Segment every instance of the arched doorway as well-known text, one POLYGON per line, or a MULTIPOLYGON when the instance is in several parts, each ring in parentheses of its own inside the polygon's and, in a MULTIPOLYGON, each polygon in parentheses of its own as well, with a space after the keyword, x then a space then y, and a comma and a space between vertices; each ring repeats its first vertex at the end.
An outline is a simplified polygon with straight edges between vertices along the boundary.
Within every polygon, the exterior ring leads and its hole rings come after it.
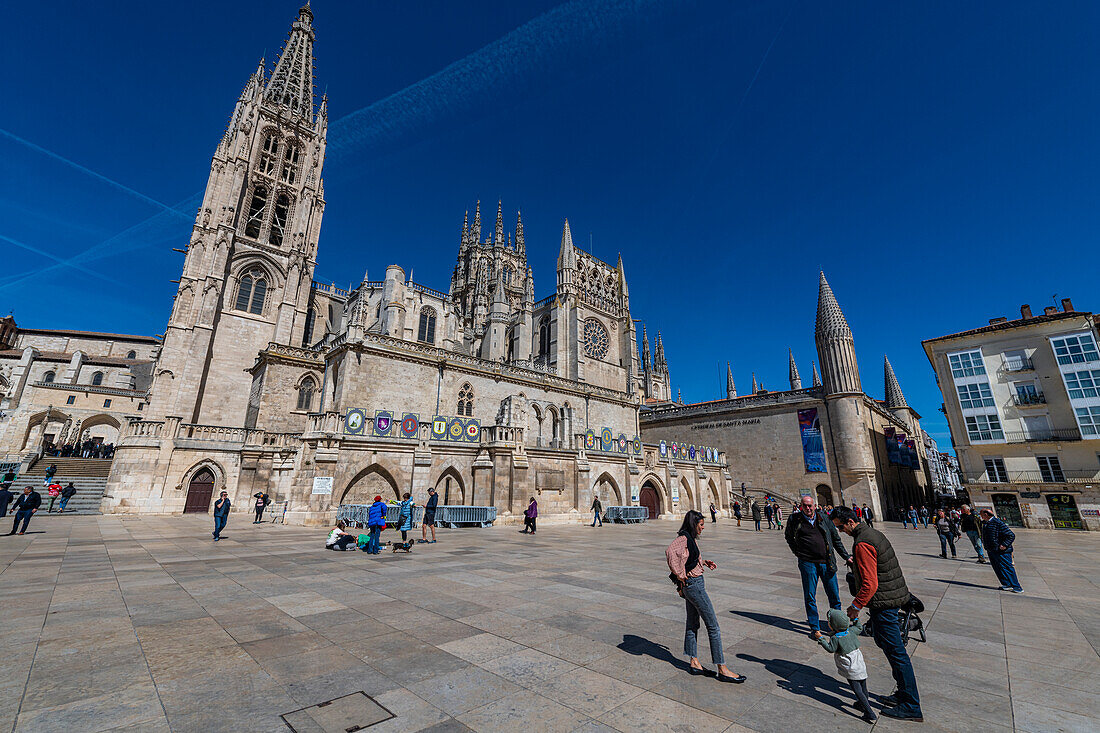
POLYGON ((389 472, 379 464, 373 464, 359 473, 350 483, 341 498, 340 504, 371 504, 375 496, 382 496, 385 501, 391 498, 401 499, 397 483, 389 472))
POLYGON ((830 486, 823 484, 819 484, 816 488, 816 497, 818 505, 823 508, 833 504, 833 494, 830 486))
POLYGON ((455 468, 450 467, 440 475, 435 485, 436 492, 442 505, 465 505, 465 494, 464 485, 460 475, 455 468))
POLYGON ((651 481, 645 481, 642 486, 639 495, 639 504, 646 507, 648 510, 650 519, 655 519, 661 514, 661 503, 659 490, 655 487, 651 481))
POLYGON ((215 476, 209 468, 204 468, 195 473, 189 482, 183 513, 208 513, 215 484, 215 476))
POLYGON ((617 484, 610 473, 604 472, 596 481, 593 486, 593 494, 600 497, 601 501, 604 505, 623 505, 622 497, 617 484))
POLYGON ((696 503, 694 493, 686 477, 681 477, 680 492, 681 495, 680 508, 685 512, 689 510, 699 510, 696 503))

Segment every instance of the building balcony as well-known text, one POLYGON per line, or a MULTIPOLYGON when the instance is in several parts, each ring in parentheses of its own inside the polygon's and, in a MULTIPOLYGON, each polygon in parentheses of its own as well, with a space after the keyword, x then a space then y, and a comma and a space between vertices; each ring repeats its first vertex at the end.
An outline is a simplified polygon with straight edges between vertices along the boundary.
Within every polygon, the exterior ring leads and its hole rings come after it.
POLYGON ((1082 440, 1080 432, 1077 428, 1067 428, 1061 429, 1050 428, 1042 430, 1018 431, 1005 431, 1006 442, 1011 443, 1061 442, 1066 441, 1078 441, 1082 440))
POLYGON ((1034 366, 1032 360, 1028 358, 1017 358, 1004 361, 1004 371, 1012 373, 1030 371, 1034 371, 1034 366))
POLYGON ((991 479, 986 471, 966 474, 967 483, 992 484, 1071 484, 1100 482, 1100 471, 1086 469, 1082 470, 1063 470, 1059 473, 1045 475, 1041 470, 1011 471, 991 479))
POLYGON ((1035 394, 1023 393, 1025 394, 1018 393, 1013 396, 1013 401, 1016 406, 1021 407, 1031 407, 1045 405, 1047 401, 1044 394, 1040 392, 1035 394))

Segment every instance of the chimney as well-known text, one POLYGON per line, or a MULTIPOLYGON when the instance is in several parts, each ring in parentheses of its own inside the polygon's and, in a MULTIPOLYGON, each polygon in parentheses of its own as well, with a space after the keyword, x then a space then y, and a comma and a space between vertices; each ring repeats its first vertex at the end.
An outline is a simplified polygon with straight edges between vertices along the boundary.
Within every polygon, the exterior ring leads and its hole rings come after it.
POLYGON ((1026 320, 1032 318, 1032 312, 1029 304, 1023 304, 1020 308, 1021 318, 1026 320))
POLYGON ((1046 306, 1044 309, 1044 315, 1048 316, 1057 314, 1058 310, 1057 306, 1046 306))
POLYGON ((1073 312, 1074 310, 1071 299, 1069 298, 1062 298, 1061 301, 1062 308, 1064 312, 1073 312))
POLYGON ((1007 318, 1002 316, 1003 317, 997 317, 989 319, 989 325, 993 325, 1005 322, 1008 320, 1007 318))

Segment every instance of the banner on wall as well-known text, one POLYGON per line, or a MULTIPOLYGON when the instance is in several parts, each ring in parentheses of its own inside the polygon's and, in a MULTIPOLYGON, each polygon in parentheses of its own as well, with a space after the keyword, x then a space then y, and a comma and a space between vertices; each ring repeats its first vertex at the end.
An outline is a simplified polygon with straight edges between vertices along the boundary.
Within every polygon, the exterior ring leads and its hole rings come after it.
POLYGON ((361 435, 367 422, 365 412, 361 409, 355 408, 347 409, 344 427, 344 433, 354 435, 361 435))
POLYGON ((817 407, 798 411, 798 421, 804 457, 805 471, 810 472, 826 472, 824 448, 817 407))
POLYGON ((673 481, 671 485, 671 490, 672 502, 678 504, 679 502, 679 486, 678 482, 673 481))
POLYGON ((888 464, 896 465, 899 461, 899 453, 896 438, 896 431, 894 427, 884 427, 884 433, 886 444, 888 464))

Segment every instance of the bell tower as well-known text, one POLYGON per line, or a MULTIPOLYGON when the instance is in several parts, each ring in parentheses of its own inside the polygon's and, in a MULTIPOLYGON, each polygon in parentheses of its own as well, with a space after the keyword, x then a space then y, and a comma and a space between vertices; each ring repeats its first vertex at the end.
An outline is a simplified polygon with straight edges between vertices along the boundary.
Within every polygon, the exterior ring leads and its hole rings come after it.
POLYGON ((161 354, 154 372, 150 413, 156 416, 176 416, 184 422, 243 427, 251 378, 246 371, 269 342, 300 345, 305 329, 324 203, 322 175, 327 136, 327 98, 315 109, 313 66, 313 14, 308 4, 300 9, 269 78, 263 60, 248 80, 213 155, 205 195, 194 224, 161 354))

